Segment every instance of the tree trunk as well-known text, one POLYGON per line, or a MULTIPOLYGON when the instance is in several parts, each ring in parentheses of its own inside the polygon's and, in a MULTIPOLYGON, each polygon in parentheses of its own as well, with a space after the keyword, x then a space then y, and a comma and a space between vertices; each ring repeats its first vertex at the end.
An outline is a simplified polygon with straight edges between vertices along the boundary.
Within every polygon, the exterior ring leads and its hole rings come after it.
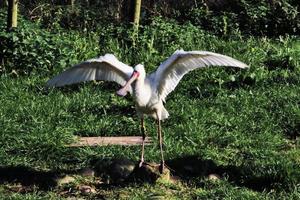
POLYGON ((17 14, 18 10, 17 3, 18 5, 18 0, 8 0, 8 7, 7 24, 7 29, 8 31, 12 30, 12 29, 17 27, 17 14))
POLYGON ((141 4, 141 0, 136 0, 135 5, 134 18, 133 22, 134 20, 134 26, 138 27, 140 19, 141 4))
POLYGON ((74 6, 75 0, 68 0, 68 5, 70 5, 72 10, 73 12, 74 10, 74 6))

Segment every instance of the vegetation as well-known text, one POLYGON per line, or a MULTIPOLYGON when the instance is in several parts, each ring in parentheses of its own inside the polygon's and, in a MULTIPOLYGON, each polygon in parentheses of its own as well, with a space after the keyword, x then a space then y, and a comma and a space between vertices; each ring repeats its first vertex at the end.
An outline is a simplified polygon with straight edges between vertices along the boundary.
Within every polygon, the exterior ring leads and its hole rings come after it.
MULTIPOLYGON (((204 20, 197 21, 202 10, 195 9, 188 14, 191 20, 186 22, 158 17, 148 18, 139 28, 138 38, 131 26, 127 24, 119 25, 108 23, 101 24, 95 29, 91 28, 95 20, 91 20, 91 24, 86 23, 86 30, 76 30, 82 24, 66 25, 57 13, 54 18, 45 16, 56 12, 43 12, 36 21, 32 22, 22 7, 24 15, 19 18, 17 30, 6 34, 6 10, 0 11, 0 68, 1 72, 0 91, 0 183, 0 199, 58 199, 66 197, 101 199, 157 199, 161 198, 172 199, 300 199, 300 142, 299 138, 300 134, 300 45, 299 36, 285 35, 272 38, 249 35, 254 26, 263 33, 267 33, 261 24, 249 19, 244 28, 228 19, 239 19, 221 15, 215 18, 218 23, 222 19, 229 20, 218 28, 218 24, 211 20, 211 26, 202 25, 204 20), (72 184, 62 187, 44 187, 52 185, 47 178, 88 166, 94 166, 93 160, 124 158, 130 159, 136 162, 140 155, 140 147, 122 147, 118 146, 102 147, 69 148, 64 146, 74 140, 74 135, 87 136, 96 136, 139 135, 139 122, 130 97, 122 98, 113 95, 119 86, 113 83, 93 82, 57 89, 44 89, 47 80, 68 67, 83 60, 107 53, 113 53, 122 61, 132 65, 143 62, 149 72, 155 69, 158 64, 180 48, 187 50, 207 50, 225 54, 241 60, 250 65, 250 70, 242 70, 223 68, 211 68, 195 71, 184 77, 178 88, 168 97, 166 107, 172 116, 163 123, 167 164, 175 168, 174 175, 179 176, 181 180, 176 183, 130 183, 123 185, 101 185, 95 179, 88 183, 97 188, 97 193, 84 195, 75 192, 63 193, 66 189, 77 187, 72 184), (38 180, 31 180, 35 187, 16 192, 15 188, 19 188, 17 177, 21 174, 37 174, 38 180), (218 174, 222 179, 214 181, 207 177, 211 174, 218 174), (13 173, 13 178, 7 178, 9 172, 13 173)), ((146 147, 146 161, 158 161, 159 157, 157 145, 146 147)), ((155 139, 155 129, 152 119, 146 119, 148 133, 155 139)), ((291 18, 289 27, 293 26, 297 32, 287 32, 296 34, 299 29, 299 21, 291 18)), ((280 22, 273 35, 280 35, 285 28, 280 22)), ((288 5, 295 5, 296 1, 278 1, 282 7, 288 5)), ((277 19, 263 16, 254 19, 277 20, 283 15, 277 14, 277 19)), ((249 10, 248 15, 255 16, 254 10, 249 10)), ((227 16, 236 16, 232 11, 227 16)), ((240 2, 246 5, 247 1, 240 2)))
MULTIPOLYGON (((160 16, 177 20, 180 23, 191 22, 195 25, 214 34, 223 35, 229 35, 233 32, 240 32, 244 34, 259 35, 276 36, 288 34, 300 34, 300 9, 298 0, 236 0, 232 1, 228 0, 194 0, 196 1, 187 0, 175 1, 165 0, 147 1, 142 2, 141 21, 145 26, 152 22, 151 18, 160 16)), ((39 22, 45 27, 51 28, 55 22, 68 29, 87 30, 94 30, 98 28, 101 30, 103 24, 114 22, 114 24, 123 24, 127 22, 132 22, 134 14, 133 10, 135 9, 134 1, 127 1, 111 0, 107 1, 99 0, 76 0, 74 6, 68 5, 68 1, 54 1, 44 0, 34 1, 24 0, 20 6, 21 12, 28 18, 39 22)))

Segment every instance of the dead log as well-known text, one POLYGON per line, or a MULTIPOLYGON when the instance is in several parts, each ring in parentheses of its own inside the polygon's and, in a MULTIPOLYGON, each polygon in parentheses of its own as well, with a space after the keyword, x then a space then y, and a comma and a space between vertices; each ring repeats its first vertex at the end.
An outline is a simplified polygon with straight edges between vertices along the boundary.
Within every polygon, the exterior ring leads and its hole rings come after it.
MULTIPOLYGON (((93 146, 98 146, 117 145, 131 146, 134 145, 141 145, 142 143, 142 137, 140 136, 123 136, 119 137, 78 137, 77 141, 71 144, 67 145, 69 147, 74 147, 93 146)), ((147 145, 151 144, 151 137, 146 137, 145 140, 145 145, 147 145)))

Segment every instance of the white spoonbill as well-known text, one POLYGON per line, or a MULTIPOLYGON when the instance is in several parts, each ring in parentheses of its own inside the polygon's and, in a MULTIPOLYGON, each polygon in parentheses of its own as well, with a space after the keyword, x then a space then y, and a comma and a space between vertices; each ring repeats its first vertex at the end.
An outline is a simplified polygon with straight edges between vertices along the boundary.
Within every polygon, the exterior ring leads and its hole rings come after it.
POLYGON ((86 81, 99 80, 114 81, 123 86, 117 93, 119 96, 125 96, 128 92, 133 95, 135 102, 137 113, 141 120, 141 130, 143 139, 140 166, 141 166, 144 161, 144 144, 146 135, 144 125, 144 115, 149 115, 157 120, 157 131, 159 142, 161 155, 160 172, 162 173, 164 166, 164 159, 162 146, 163 142, 161 130, 161 120, 168 118, 169 114, 163 104, 168 94, 175 89, 175 88, 184 75, 190 71, 199 68, 213 66, 228 66, 242 68, 247 68, 247 65, 237 60, 227 56, 206 51, 190 51, 178 50, 160 65, 155 72, 153 72, 148 75, 147 76, 143 65, 139 64, 133 68, 121 62, 112 54, 107 54, 98 58, 91 59, 78 64, 68 69, 47 82, 47 87, 58 87, 86 81))

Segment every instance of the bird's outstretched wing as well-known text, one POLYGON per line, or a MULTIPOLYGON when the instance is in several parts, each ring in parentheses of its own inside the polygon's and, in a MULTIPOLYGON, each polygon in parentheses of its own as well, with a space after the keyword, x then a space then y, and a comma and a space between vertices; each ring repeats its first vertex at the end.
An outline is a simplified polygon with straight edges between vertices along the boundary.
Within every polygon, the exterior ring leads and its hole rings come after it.
POLYGON ((65 85, 69 85, 81 82, 89 81, 94 80, 100 80, 113 81, 123 86, 130 77, 133 72, 133 68, 119 61, 113 54, 107 54, 98 58, 88 60, 73 66, 60 74, 49 80, 46 84, 46 86, 51 87, 60 87, 65 85))
POLYGON ((175 89, 175 88, 184 75, 190 71, 199 68, 211 66, 229 66, 243 68, 247 68, 247 65, 237 60, 227 56, 219 54, 206 51, 190 51, 176 50, 173 55, 166 60, 158 67, 156 71, 149 75, 150 82, 153 82, 158 94, 163 101, 165 101, 166 96, 175 89))

